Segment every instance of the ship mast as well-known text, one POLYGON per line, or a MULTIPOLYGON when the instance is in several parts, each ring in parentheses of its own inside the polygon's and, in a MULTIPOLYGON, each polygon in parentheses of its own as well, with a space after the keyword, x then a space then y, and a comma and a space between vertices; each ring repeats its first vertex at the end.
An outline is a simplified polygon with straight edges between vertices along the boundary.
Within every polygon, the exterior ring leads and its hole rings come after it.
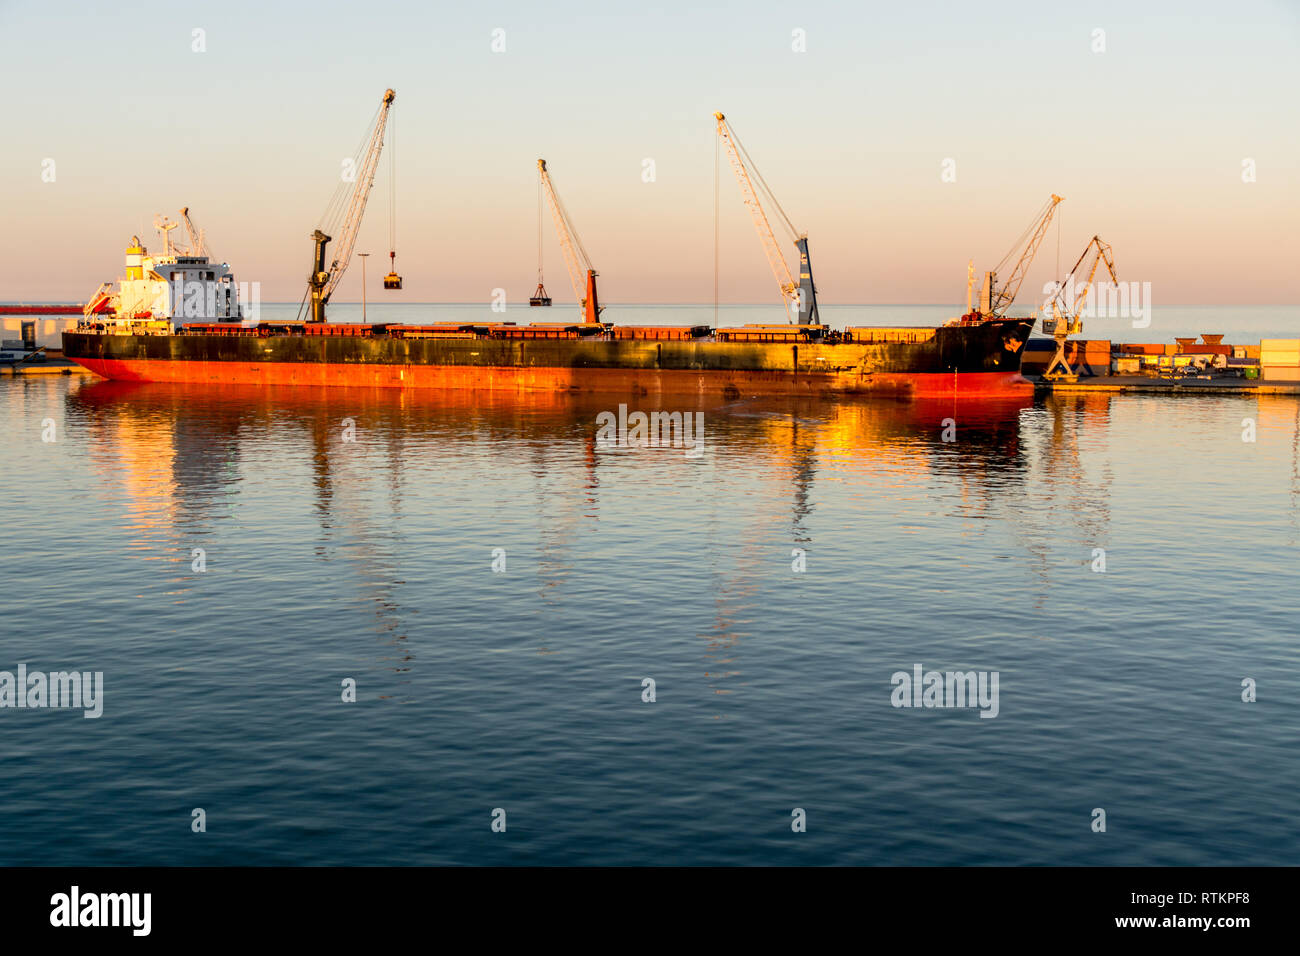
POLYGON ((176 251, 170 239, 170 232, 178 227, 180 224, 171 220, 164 215, 160 215, 155 218, 153 224, 156 230, 162 235, 164 244, 163 255, 167 257, 175 255, 176 251))

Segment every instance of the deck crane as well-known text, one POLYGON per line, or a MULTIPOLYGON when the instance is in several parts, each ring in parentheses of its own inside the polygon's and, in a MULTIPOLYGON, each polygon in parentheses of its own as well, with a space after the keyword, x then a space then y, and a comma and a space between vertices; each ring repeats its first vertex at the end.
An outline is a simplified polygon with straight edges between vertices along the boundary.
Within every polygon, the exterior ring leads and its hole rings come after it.
POLYGON ((180 211, 181 219, 190 241, 189 256, 207 256, 211 258, 211 254, 206 245, 206 236, 204 232, 196 229, 189 215, 189 207, 182 207, 180 211))
POLYGON ((566 210, 556 193, 545 159, 538 159, 538 166, 541 186, 551 210, 561 248, 569 273, 575 296, 581 304, 585 324, 599 324, 599 313, 604 309, 598 303, 595 271, 566 210))
POLYGON ((1066 340, 1069 335, 1082 333, 1082 313, 1100 264, 1104 263, 1113 282, 1118 284, 1111 246, 1094 235, 1065 279, 1057 284, 1057 290, 1050 301, 1051 317, 1043 316, 1043 332, 1053 334, 1057 350, 1044 374, 1045 378, 1073 378, 1077 375, 1070 367, 1065 357, 1066 340), (1085 273, 1087 277, 1080 290, 1076 291, 1074 285, 1075 277, 1085 273))
POLYGON ((1064 198, 1053 194, 1022 235, 1016 240, 1011 249, 995 269, 987 273, 980 291, 980 317, 1001 317, 1012 304, 1051 222, 1057 206, 1064 198), (1009 277, 999 285, 998 273, 1018 250, 1020 255, 1009 277))
POLYGON ((380 107, 353 167, 354 176, 341 182, 322 220, 322 225, 327 225, 332 221, 342 221, 333 260, 326 266, 326 247, 334 238, 318 227, 311 236, 314 242, 313 268, 309 275, 307 295, 310 299, 309 323, 324 322, 326 305, 345 273, 350 261, 375 175, 384 139, 384 133, 391 105, 395 97, 395 91, 389 88, 383 96, 380 107))
POLYGON ((788 317, 796 318, 800 325, 820 325, 820 320, 808 249, 807 233, 797 231, 721 112, 714 112, 718 136, 725 147, 742 193, 743 202, 748 207, 763 248, 778 284, 788 317), (800 275, 797 283, 790 271, 750 175, 750 170, 780 218, 800 254, 800 275))

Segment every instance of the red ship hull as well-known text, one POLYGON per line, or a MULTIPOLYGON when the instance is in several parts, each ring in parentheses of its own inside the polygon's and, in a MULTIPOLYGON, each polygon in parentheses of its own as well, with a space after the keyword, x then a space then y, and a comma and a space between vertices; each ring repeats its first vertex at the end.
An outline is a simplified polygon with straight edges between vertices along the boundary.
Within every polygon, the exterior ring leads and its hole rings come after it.
POLYGON ((103 377, 120 381, 233 384, 337 386, 505 391, 572 391, 602 394, 635 394, 802 395, 886 392, 925 397, 1032 393, 1034 387, 1017 372, 878 372, 866 374, 812 372, 795 376, 766 370, 684 370, 662 369, 511 367, 346 364, 340 363, 242 362, 151 359, 104 359, 77 357, 78 363, 103 377))

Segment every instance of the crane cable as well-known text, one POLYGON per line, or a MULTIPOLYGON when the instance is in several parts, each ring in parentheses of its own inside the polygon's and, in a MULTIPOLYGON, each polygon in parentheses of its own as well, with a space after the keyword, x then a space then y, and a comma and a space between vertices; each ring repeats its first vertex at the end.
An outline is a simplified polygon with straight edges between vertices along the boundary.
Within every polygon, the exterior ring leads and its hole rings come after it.
POLYGON ((350 203, 352 195, 356 188, 356 177, 362 170, 365 154, 377 124, 380 112, 383 108, 382 104, 374 113, 352 158, 353 166, 353 179, 350 181, 340 176, 340 180, 318 224, 322 231, 333 236, 341 222, 350 203))
POLYGON ((554 185, 553 178, 548 170, 547 175, 551 182, 550 193, 564 223, 565 229, 581 256, 584 264, 588 270, 593 270, 593 265, 585 249, 563 202, 554 185))
POLYGON ((790 236, 795 239, 799 238, 799 233, 772 191, 732 127, 728 123, 727 130, 750 171, 761 186, 767 198, 776 209, 789 232, 790 236))
POLYGON ((720 162, 721 138, 715 135, 713 137, 715 149, 714 188, 714 262, 713 289, 714 319, 714 329, 718 327, 720 254, 719 200, 720 190, 720 162))
POLYGON ((389 215, 389 233, 390 261, 394 264, 389 268, 395 268, 395 257, 391 254, 395 253, 396 239, 396 141, 395 120, 390 113, 387 132, 390 164, 389 215))
MULTIPOLYGON (((1056 219, 1056 267, 1054 275, 1061 276, 1060 267, 1061 231, 1062 217, 1058 216, 1056 219)), ((1061 291, 1061 285, 1058 284, 1056 291, 1057 296, 1061 291)), ((1072 276, 1069 280, 1072 281, 1072 276)))
POLYGON ((544 288, 543 273, 543 192, 541 171, 539 170, 537 181, 537 238, 538 260, 538 281, 539 289, 544 288))
POLYGON ((1029 239, 1037 229, 1047 211, 1053 204, 1053 198, 1050 199, 1040 208, 1029 225, 1018 238, 1008 252, 992 271, 1000 274, 1007 262, 1027 245, 1029 239))

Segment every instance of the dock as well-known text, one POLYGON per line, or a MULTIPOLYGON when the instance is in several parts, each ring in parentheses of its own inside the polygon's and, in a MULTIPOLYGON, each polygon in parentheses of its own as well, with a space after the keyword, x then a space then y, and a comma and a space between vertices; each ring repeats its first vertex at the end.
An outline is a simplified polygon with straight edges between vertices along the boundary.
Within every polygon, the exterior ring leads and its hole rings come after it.
POLYGON ((1300 339, 1262 339, 1259 345, 1229 345, 1222 342, 1223 334, 1207 334, 1198 337, 1175 337, 1174 343, 1115 343, 1108 340, 1065 340, 1065 359, 1075 375, 1048 379, 1044 377, 1058 343, 1045 339, 1031 339, 1026 346, 1022 361, 1022 372, 1042 393, 1121 393, 1175 395, 1300 395, 1300 339))
POLYGON ((1237 377, 1225 377, 1165 379, 1139 375, 1112 375, 1092 378, 1081 377, 1075 382, 1045 380, 1038 376, 1026 376, 1039 392, 1056 394, 1067 393, 1117 393, 1179 395, 1232 395, 1245 396, 1268 395, 1300 395, 1300 382, 1249 380, 1237 377))
POLYGON ((0 373, 15 376, 44 375, 79 375, 94 376, 93 372, 64 357, 61 350, 46 350, 43 358, 32 361, 0 364, 0 373))

